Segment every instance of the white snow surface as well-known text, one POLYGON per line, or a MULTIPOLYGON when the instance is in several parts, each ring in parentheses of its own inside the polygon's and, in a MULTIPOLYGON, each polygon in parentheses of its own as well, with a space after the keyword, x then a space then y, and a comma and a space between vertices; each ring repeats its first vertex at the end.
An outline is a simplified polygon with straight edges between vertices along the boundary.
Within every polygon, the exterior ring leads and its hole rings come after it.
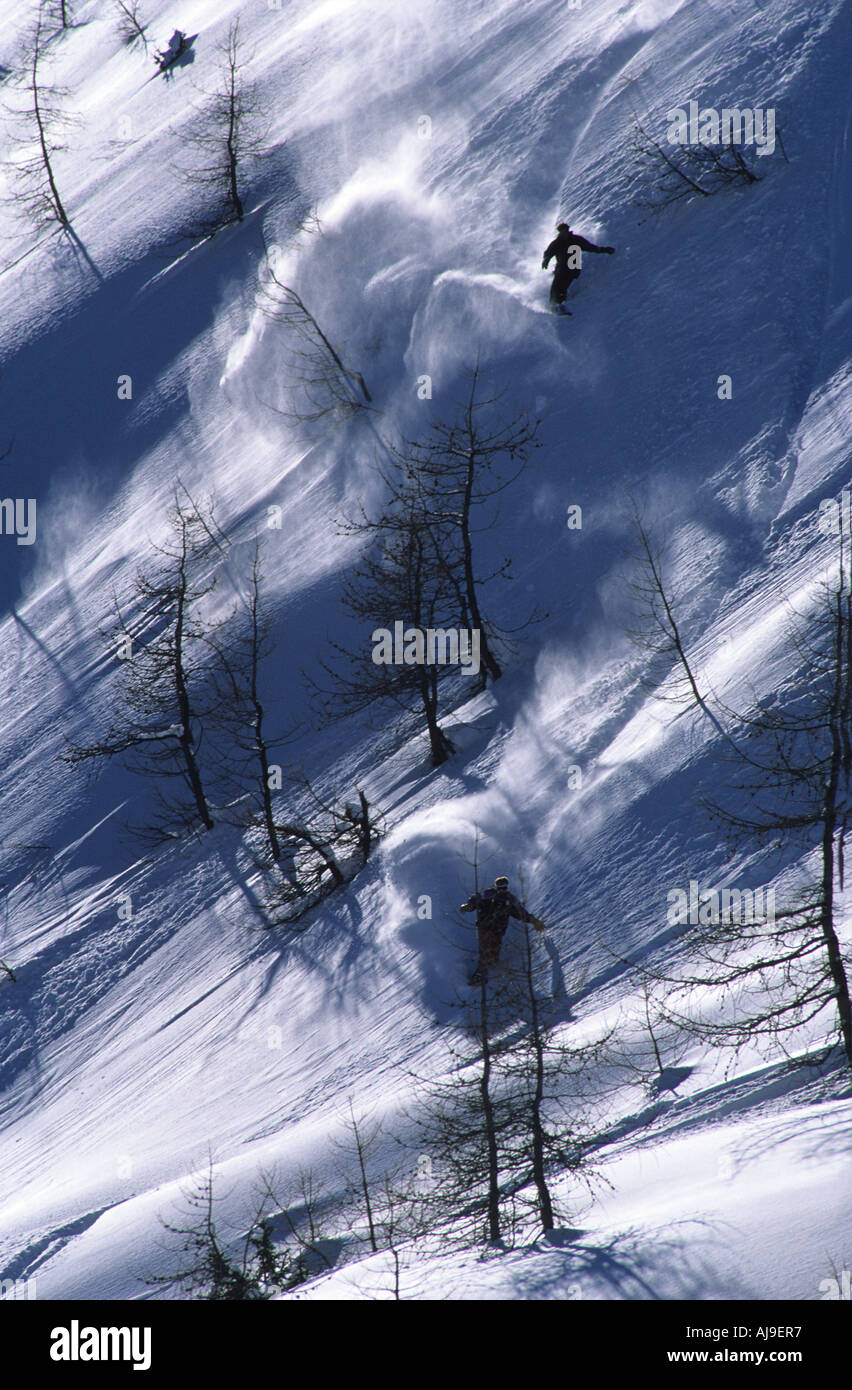
MULTIPOLYGON (((178 27, 194 37, 193 60, 161 80, 139 46, 123 47, 108 3, 78 3, 76 25, 48 49, 75 118, 55 165, 78 240, 36 235, 8 200, 0 212, 0 444, 14 435, 2 495, 38 499, 38 542, 29 549, 2 535, 0 822, 7 857, 39 864, 33 884, 8 885, 0 951, 20 979, 0 982, 0 1273, 36 1281, 40 1299, 175 1297, 145 1282, 179 1261, 161 1225, 211 1155, 225 1210, 238 1228, 259 1169, 276 1169, 283 1188, 308 1167, 334 1192, 339 1157, 331 1149, 349 1098, 404 1135, 420 1076, 442 1074, 456 1017, 447 1005, 465 970, 454 909, 473 887, 466 861, 478 828, 485 875, 506 871, 549 925, 548 941, 575 1005, 567 1026, 592 1035, 614 1018, 638 1017, 640 997, 618 960, 666 950, 666 892, 689 881, 737 883, 759 856, 735 860, 690 797, 720 774, 712 728, 648 693, 622 627, 631 496, 666 537, 696 662, 732 706, 783 686, 788 605, 804 603, 830 559, 817 505, 851 482, 852 184, 849 163, 852 13, 842 0, 487 0, 287 0, 282 4, 142 0, 156 47, 178 27), (341 630, 339 586, 354 549, 335 529, 352 500, 375 496, 375 433, 359 420, 309 439, 285 418, 281 337, 255 302, 270 245, 328 332, 365 374, 387 429, 415 433, 457 401, 472 362, 542 418, 542 447, 502 511, 500 545, 516 562, 505 616, 517 622, 534 602, 546 617, 522 633, 503 679, 446 721, 459 752, 433 773, 421 738, 377 759, 375 730, 365 718, 303 735, 298 758, 309 774, 368 791, 390 829, 367 868, 296 936, 260 931, 227 825, 162 856, 143 855, 119 830, 143 793, 138 779, 111 766, 91 783, 58 759, 67 742, 106 727, 117 673, 101 636, 112 598, 163 538, 173 482, 217 501, 219 521, 245 552, 275 503, 286 521, 267 535, 267 581, 280 642, 265 679, 284 710, 306 715, 299 677, 341 630), (703 104, 777 107, 786 153, 764 158, 761 183, 649 216, 634 204, 633 112, 661 128, 666 110, 695 98, 703 104), (197 193, 180 175, 185 130, 216 81, 216 51, 237 13, 268 127, 245 222, 190 250, 178 239, 197 193), (541 252, 561 217, 617 255, 587 258, 569 321, 549 318, 541 252), (315 205, 323 233, 297 233, 298 217, 315 205), (118 376, 132 377, 133 401, 117 399, 118 376), (717 399, 719 375, 732 375, 733 399, 717 399), (566 527, 571 504, 583 506, 583 530, 566 527), (416 917, 421 894, 431 895, 433 920, 416 917), (417 396, 422 375, 432 376, 432 401, 417 396)), ((652 1100, 639 1084, 609 1095, 602 1170, 610 1184, 592 1201, 566 1177, 556 1185, 565 1220, 554 1238, 484 1257, 439 1243, 402 1252, 402 1296, 424 1298, 819 1299, 821 1280, 852 1261, 849 1086, 839 1067, 791 1066, 758 1046, 736 1059, 691 1044, 680 1086, 652 1100)), ((391 1297, 388 1255, 347 1262, 290 1297, 391 1297)), ((21 51, 22 5, 1 0, 0 64, 14 71, 21 51)), ((795 1042, 801 1057, 825 1041, 825 1017, 795 1042)))

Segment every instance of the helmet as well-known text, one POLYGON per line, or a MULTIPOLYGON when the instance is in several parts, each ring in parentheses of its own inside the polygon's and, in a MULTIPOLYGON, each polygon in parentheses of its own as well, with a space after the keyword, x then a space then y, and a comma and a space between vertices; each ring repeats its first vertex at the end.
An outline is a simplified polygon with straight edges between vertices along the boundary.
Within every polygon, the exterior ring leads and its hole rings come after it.
POLYGON ((494 880, 494 885, 496 889, 508 888, 509 880, 507 876, 499 876, 494 880))
POLYGON ((555 229, 558 231, 570 231, 570 226, 564 222, 560 222, 555 229))

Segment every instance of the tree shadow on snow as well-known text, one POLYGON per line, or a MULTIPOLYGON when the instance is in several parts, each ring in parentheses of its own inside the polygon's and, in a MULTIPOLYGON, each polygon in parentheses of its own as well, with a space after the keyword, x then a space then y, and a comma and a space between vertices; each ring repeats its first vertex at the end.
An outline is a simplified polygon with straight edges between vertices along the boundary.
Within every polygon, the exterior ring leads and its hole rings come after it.
POLYGON ((533 1259, 524 1259, 521 1270, 511 1278, 517 1296, 530 1299, 611 1299, 652 1301, 751 1298, 758 1296, 733 1273, 715 1268, 708 1246, 714 1238, 721 1242, 723 1233, 708 1221, 686 1220, 654 1233, 629 1228, 597 1243, 584 1232, 565 1228, 538 1242, 533 1259))

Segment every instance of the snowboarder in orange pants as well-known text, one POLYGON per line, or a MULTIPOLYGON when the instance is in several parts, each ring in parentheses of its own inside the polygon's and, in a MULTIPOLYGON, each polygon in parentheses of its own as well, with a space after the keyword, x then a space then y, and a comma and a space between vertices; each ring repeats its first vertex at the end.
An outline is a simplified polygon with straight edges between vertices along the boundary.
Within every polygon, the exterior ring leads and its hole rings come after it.
POLYGON ((463 912, 476 911, 479 955, 478 965, 469 982, 474 985, 487 978, 488 970, 498 962, 503 938, 510 918, 533 925, 539 931, 545 930, 545 924, 537 917, 528 911, 509 890, 509 879, 505 876, 498 876, 494 882, 494 886, 481 893, 477 892, 459 908, 463 912))

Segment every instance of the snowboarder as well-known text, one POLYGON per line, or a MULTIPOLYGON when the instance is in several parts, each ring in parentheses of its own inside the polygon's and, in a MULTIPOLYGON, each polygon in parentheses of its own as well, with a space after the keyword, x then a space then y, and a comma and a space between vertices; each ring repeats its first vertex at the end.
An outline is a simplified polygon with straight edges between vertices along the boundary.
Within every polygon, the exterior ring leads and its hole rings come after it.
POLYGON ((476 910, 479 954, 478 965, 468 983, 477 984, 487 977, 489 967, 496 965, 499 958, 503 935, 507 929, 510 917, 516 920, 530 923, 539 931, 545 930, 545 924, 537 917, 528 911, 509 890, 509 879, 505 876, 499 876, 495 879, 493 888, 486 889, 483 893, 475 892, 469 900, 459 908, 463 913, 476 910))
POLYGON ((155 59, 161 73, 166 73, 183 54, 186 50, 187 44, 186 36, 181 30, 175 30, 172 35, 166 48, 161 52, 155 52, 155 59))
POLYGON ((545 250, 542 261, 542 269, 547 269, 551 258, 555 258, 556 263, 550 291, 550 303, 554 312, 569 313, 563 307, 569 285, 580 275, 581 252, 586 251, 598 254, 614 254, 614 248, 609 246, 602 247, 596 246, 580 235, 572 231, 567 223, 560 223, 557 227, 557 236, 545 250))

